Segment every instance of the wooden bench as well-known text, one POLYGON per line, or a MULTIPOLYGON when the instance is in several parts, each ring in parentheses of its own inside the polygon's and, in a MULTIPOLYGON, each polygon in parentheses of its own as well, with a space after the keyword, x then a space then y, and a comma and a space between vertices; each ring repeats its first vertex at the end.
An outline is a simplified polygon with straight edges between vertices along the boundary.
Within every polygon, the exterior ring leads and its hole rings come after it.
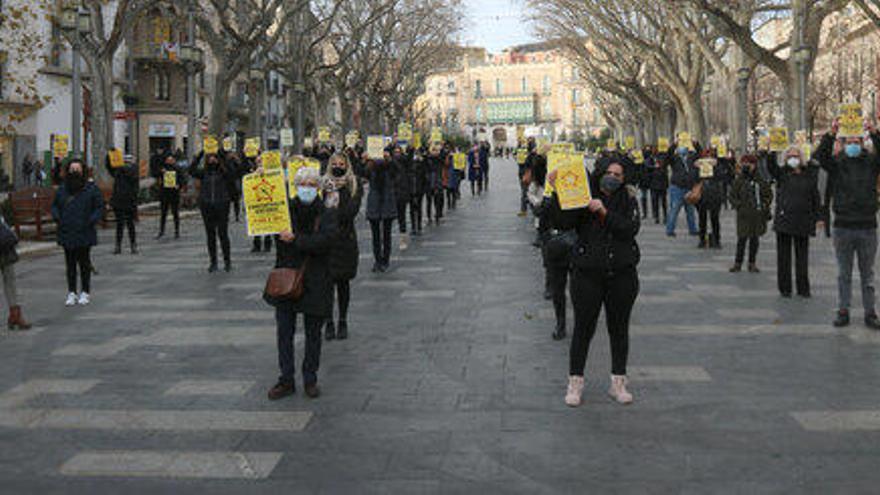
POLYGON ((13 192, 9 195, 12 213, 12 221, 17 236, 21 239, 21 225, 36 225, 36 240, 41 241, 43 237, 44 224, 54 225, 51 212, 51 208, 55 193, 54 188, 34 186, 13 192))

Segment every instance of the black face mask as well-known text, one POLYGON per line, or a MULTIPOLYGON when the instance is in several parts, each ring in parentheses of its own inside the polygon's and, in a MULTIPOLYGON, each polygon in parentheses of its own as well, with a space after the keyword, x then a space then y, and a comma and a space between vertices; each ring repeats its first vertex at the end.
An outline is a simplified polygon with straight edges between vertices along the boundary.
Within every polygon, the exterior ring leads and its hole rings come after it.
POLYGON ((333 167, 332 170, 332 174, 333 176, 338 178, 343 177, 346 175, 346 169, 344 168, 333 167))
POLYGON ((69 192, 76 193, 83 189, 85 183, 85 179, 81 173, 69 173, 66 177, 66 184, 69 192))

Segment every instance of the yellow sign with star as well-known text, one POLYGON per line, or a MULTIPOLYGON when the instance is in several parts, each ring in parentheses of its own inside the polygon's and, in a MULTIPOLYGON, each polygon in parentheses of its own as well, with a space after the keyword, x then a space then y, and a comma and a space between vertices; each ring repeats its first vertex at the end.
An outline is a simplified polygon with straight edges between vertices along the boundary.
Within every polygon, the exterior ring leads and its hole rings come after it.
POLYGON ((273 235, 285 231, 290 231, 291 225, 284 175, 280 169, 261 174, 251 173, 242 178, 242 188, 246 212, 248 235, 253 236, 273 235))

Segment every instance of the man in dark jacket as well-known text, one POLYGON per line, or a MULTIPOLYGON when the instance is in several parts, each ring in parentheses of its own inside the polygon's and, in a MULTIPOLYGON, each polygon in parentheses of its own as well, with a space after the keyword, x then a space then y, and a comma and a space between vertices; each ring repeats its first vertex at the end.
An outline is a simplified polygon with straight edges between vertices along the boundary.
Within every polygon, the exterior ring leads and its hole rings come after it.
POLYGON ((694 207, 685 201, 685 196, 693 188, 697 181, 697 171, 693 165, 699 151, 693 153, 683 144, 674 145, 668 152, 671 175, 669 193, 671 205, 666 227, 667 236, 674 237, 679 212, 684 207, 690 235, 695 236, 699 235, 694 213, 694 207))
POLYGON ((480 146, 479 162, 482 173, 481 177, 482 183, 482 190, 488 191, 489 181, 489 160, 491 149, 490 145, 484 141, 480 146))
POLYGON ((210 258, 209 273, 218 271, 217 246, 217 240, 219 239, 224 261, 224 268, 227 273, 232 270, 228 225, 230 202, 230 182, 235 181, 238 175, 233 165, 226 161, 224 156, 216 154, 205 154, 201 152, 195 159, 190 174, 201 181, 199 204, 206 232, 208 253, 210 258))
POLYGON ((407 227, 407 208, 410 207, 411 197, 412 161, 408 155, 404 154, 401 147, 397 146, 393 149, 392 162, 397 213, 397 217, 400 236, 399 248, 402 252, 408 249, 407 227))
POLYGON ((667 223, 668 211, 667 189, 669 185, 668 170, 667 166, 668 158, 668 154, 664 152, 656 154, 652 158, 653 168, 650 174, 650 182, 649 186, 651 193, 652 212, 655 224, 660 224, 660 212, 662 209, 662 223, 667 223))
POLYGON ((116 242, 114 254, 120 254, 125 227, 129 229, 130 248, 132 254, 137 254, 136 233, 134 220, 137 208, 137 201, 139 190, 139 175, 136 167, 132 160, 127 161, 122 168, 112 168, 109 157, 105 164, 107 171, 114 180, 112 195, 110 201, 116 221, 116 242))
POLYGON ((833 183, 834 242, 839 272, 838 276, 839 308, 834 324, 837 328, 847 326, 850 321, 849 313, 851 298, 852 271, 854 258, 858 256, 862 297, 865 315, 865 324, 871 329, 880 330, 880 321, 875 311, 874 265, 877 249, 877 181, 880 170, 880 135, 871 126, 865 125, 874 146, 874 153, 870 154, 865 150, 863 141, 861 137, 841 139, 839 145, 843 152, 834 153, 834 146, 840 124, 835 121, 830 132, 824 136, 816 153, 819 164, 829 173, 829 182, 833 183))
POLYGON ((173 154, 168 153, 163 156, 159 166, 153 172, 154 177, 156 178, 159 189, 160 205, 160 229, 156 239, 164 237, 167 215, 170 208, 173 217, 175 230, 175 239, 178 239, 180 234, 180 219, 179 215, 180 195, 180 189, 183 185, 185 177, 183 169, 179 165, 177 160, 173 154))

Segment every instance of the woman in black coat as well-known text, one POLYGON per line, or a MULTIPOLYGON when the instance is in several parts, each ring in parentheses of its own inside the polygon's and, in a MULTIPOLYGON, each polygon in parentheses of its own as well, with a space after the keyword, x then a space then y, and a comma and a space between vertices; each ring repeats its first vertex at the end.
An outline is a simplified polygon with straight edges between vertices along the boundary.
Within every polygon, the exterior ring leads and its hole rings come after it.
POLYGON ((290 203, 292 230, 279 233, 276 254, 276 268, 304 268, 304 292, 299 300, 282 302, 276 306, 277 342, 281 374, 277 384, 268 391, 268 398, 275 401, 295 392, 294 338, 297 313, 304 314, 305 336, 305 347, 302 368, 303 380, 306 396, 316 398, 321 394, 317 384, 317 372, 319 368, 321 348, 321 328, 325 320, 332 317, 333 295, 333 283, 330 271, 330 252, 338 235, 335 209, 326 207, 318 197, 320 178, 318 171, 309 167, 302 167, 293 180, 298 194, 290 203))
POLYGON ((194 164, 191 168, 190 174, 201 181, 199 200, 199 206, 206 231, 207 245, 210 261, 208 272, 213 273, 218 270, 217 247, 217 240, 219 239, 224 261, 224 270, 229 273, 232 269, 228 227, 230 203, 230 184, 236 181, 238 175, 233 162, 231 165, 222 155, 201 153, 194 158, 194 164))
POLYGON ((654 224, 660 224, 660 213, 662 210, 662 223, 665 225, 667 221, 668 209, 667 191, 669 186, 669 180, 667 163, 668 161, 668 155, 665 151, 662 153, 657 153, 652 156, 651 161, 653 167, 650 174, 650 182, 649 187, 651 191, 652 214, 654 219, 654 224))
POLYGON ((325 181, 332 185, 332 191, 327 196, 327 205, 336 209, 338 231, 337 238, 332 247, 329 262, 330 274, 335 287, 338 306, 338 326, 334 325, 332 316, 326 320, 325 336, 328 341, 334 339, 345 340, 348 336, 348 325, 347 320, 350 297, 350 283, 357 275, 360 256, 355 221, 361 206, 363 190, 347 158, 342 154, 335 154, 330 159, 325 181))
POLYGON ((139 172, 136 166, 130 162, 119 168, 112 168, 108 157, 105 166, 107 171, 114 180, 113 189, 110 204, 113 209, 116 222, 116 241, 114 255, 121 255, 123 237, 125 228, 128 227, 131 253, 137 254, 136 232, 134 220, 136 214, 139 189, 139 172))
POLYGON ((697 161, 697 167, 704 163, 711 164, 710 175, 698 178, 702 185, 702 195, 697 205, 699 216, 699 240, 698 248, 710 248, 721 249, 720 241, 721 237, 720 211, 725 199, 726 168, 716 159, 709 156, 711 152, 708 150, 704 153, 704 157, 697 161), (708 234, 708 225, 711 221, 712 234, 708 234))
POLYGON ((640 258, 636 237, 640 228, 638 204, 635 193, 624 185, 624 167, 613 161, 604 172, 600 170, 593 181, 593 198, 587 208, 581 209, 573 220, 579 236, 572 256, 573 272, 570 287, 575 316, 574 330, 570 350, 570 374, 565 403, 573 407, 580 405, 584 381, 584 373, 590 342, 595 332, 600 311, 604 305, 612 355, 612 370, 609 394, 620 404, 628 404, 634 399, 626 388, 626 372, 629 344, 629 325, 631 312, 639 291, 639 282, 636 268, 640 258))
POLYGON ((422 206, 427 187, 427 174, 425 161, 420 151, 416 153, 412 162, 411 175, 411 186, 410 190, 411 198, 410 210, 412 235, 419 236, 422 234, 422 206))
POLYGON ((400 236, 400 241, 399 248, 402 252, 408 249, 407 228, 407 208, 411 206, 411 191, 412 161, 410 157, 404 154, 400 147, 396 146, 393 150, 392 164, 394 175, 394 192, 396 200, 397 214, 397 218, 400 236))
POLYGON ((384 273, 389 267, 391 251, 391 233, 394 219, 397 218, 397 210, 394 186, 394 170, 390 154, 386 149, 383 160, 374 160, 364 157, 367 164, 367 175, 369 182, 369 189, 366 216, 371 225, 374 261, 373 272, 384 273))
POLYGON ((90 256, 90 249, 97 244, 96 223, 102 219, 104 206, 102 195, 97 186, 86 178, 86 170, 83 160, 73 159, 67 165, 63 183, 57 191, 52 206, 52 215, 58 226, 58 244, 64 248, 68 289, 67 306, 90 304, 90 283, 92 267, 90 256), (81 279, 81 292, 77 296, 77 268, 81 279))
MULTIPOLYGON (((542 226, 546 231, 546 238, 542 246, 542 250, 545 272, 545 286, 549 293, 553 302, 556 321, 555 330, 552 336, 554 340, 563 340, 566 336, 566 288, 568 284, 570 269, 571 255, 577 235, 576 231, 579 212, 561 210, 556 192, 554 190, 549 197, 545 197, 543 204, 535 210, 540 219, 542 226)), ((555 185, 555 171, 550 179, 555 185)))
POLYGON ((818 167, 810 166, 804 162, 800 148, 793 147, 785 155, 785 170, 779 167, 775 153, 763 154, 769 174, 776 180, 776 206, 774 218, 774 229, 777 235, 777 277, 779 293, 789 299, 792 295, 792 284, 791 275, 792 261, 791 252, 794 247, 796 287, 798 295, 805 298, 811 297, 808 269, 809 237, 814 236, 816 223, 821 220, 821 203, 818 188, 818 167))
POLYGON ((185 184, 185 174, 182 168, 179 166, 174 154, 168 153, 161 158, 161 161, 153 172, 153 176, 157 179, 157 183, 159 188, 160 206, 160 228, 156 240, 164 237, 167 215, 170 209, 173 217, 175 232, 174 238, 178 240, 180 233, 180 219, 179 215, 180 197, 180 188, 185 184))

